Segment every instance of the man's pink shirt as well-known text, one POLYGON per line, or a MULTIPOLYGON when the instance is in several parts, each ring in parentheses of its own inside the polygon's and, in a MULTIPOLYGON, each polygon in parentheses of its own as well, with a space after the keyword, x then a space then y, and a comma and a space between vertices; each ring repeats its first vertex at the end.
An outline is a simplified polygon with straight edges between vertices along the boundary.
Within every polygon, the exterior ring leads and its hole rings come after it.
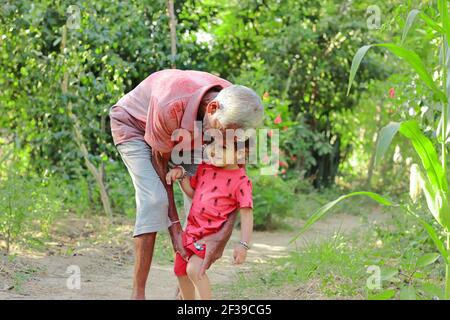
POLYGON ((183 128, 193 133, 199 105, 205 93, 212 88, 216 87, 220 90, 231 85, 228 81, 208 73, 199 71, 169 69, 153 73, 144 80, 134 89, 121 98, 112 108, 110 114, 113 140, 116 145, 128 141, 136 139, 143 139, 153 148, 163 153, 170 152, 176 143, 171 139, 172 134, 176 129, 183 128))

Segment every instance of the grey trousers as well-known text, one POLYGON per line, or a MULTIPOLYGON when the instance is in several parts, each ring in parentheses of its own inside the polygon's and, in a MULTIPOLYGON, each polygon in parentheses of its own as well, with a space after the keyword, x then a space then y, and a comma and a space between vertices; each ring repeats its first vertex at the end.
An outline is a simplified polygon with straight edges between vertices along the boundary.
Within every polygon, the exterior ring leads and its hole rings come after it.
MULTIPOLYGON (((166 191, 158 175, 151 162, 151 148, 144 140, 132 140, 116 145, 123 161, 127 168, 132 180, 135 191, 136 209, 136 218, 133 236, 135 237, 142 234, 162 231, 167 229, 171 224, 168 215, 168 201, 166 191)), ((197 166, 196 164, 182 164, 190 176, 195 174, 197 166)), ((190 209, 191 203, 191 199, 184 194, 184 209, 186 218, 190 209)))

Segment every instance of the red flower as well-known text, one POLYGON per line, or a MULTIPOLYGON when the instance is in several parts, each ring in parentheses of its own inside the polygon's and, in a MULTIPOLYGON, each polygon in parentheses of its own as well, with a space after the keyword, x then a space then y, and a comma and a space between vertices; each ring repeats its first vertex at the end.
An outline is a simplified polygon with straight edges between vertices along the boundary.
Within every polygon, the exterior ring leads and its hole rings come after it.
POLYGON ((274 124, 279 124, 283 121, 282 120, 280 113, 279 116, 278 114, 274 121, 274 124))
POLYGON ((272 129, 271 131, 270 129, 267 134, 269 137, 272 137, 273 133, 272 129))
POLYGON ((286 169, 283 169, 281 172, 281 174, 285 174, 286 173, 286 169))
POLYGON ((298 160, 296 159, 298 158, 294 155, 295 156, 291 156, 291 160, 294 161, 298 160))
POLYGON ((280 166, 283 167, 288 167, 288 164, 285 162, 280 160, 279 163, 280 166))
POLYGON ((390 88, 389 91, 389 97, 391 98, 395 98, 395 89, 394 88, 390 88))

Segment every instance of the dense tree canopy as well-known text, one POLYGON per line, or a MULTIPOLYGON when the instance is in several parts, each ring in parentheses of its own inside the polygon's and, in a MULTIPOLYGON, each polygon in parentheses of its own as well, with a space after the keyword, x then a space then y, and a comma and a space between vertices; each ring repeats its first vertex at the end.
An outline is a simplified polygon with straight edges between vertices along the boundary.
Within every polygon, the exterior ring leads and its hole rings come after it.
MULTIPOLYGON (((67 180, 87 181, 90 197, 95 198, 95 185, 89 172, 74 127, 80 126, 81 139, 89 154, 88 159, 102 173, 110 193, 119 192, 114 182, 125 174, 110 137, 108 112, 111 105, 151 73, 171 66, 169 28, 166 1, 118 1, 66 1, 41 1, 37 3, 25 1, 12 1, 3 3, 0 30, 2 51, 0 57, 0 96, 3 154, 13 149, 20 154, 20 161, 24 170, 38 173, 51 172, 67 180), (67 76, 67 92, 63 91, 64 76, 67 76), (63 43, 65 25, 68 37, 63 43)), ((376 41, 380 31, 367 28, 367 6, 361 1, 221 1, 175 1, 177 24, 177 54, 175 61, 177 68, 204 70, 255 89, 264 99, 267 115, 266 126, 281 130, 281 176, 299 179, 309 176, 315 187, 331 186, 340 167, 344 168, 352 146, 351 135, 338 116, 351 113, 361 100, 358 89, 346 95, 347 78, 352 55, 364 43, 376 41)), ((358 79, 363 87, 365 78, 384 79, 389 75, 383 67, 381 55, 373 55, 365 61, 358 79)), ((120 197, 114 197, 114 205, 119 211, 124 204, 120 197)), ((381 8, 388 13, 395 6, 385 4, 381 8)))

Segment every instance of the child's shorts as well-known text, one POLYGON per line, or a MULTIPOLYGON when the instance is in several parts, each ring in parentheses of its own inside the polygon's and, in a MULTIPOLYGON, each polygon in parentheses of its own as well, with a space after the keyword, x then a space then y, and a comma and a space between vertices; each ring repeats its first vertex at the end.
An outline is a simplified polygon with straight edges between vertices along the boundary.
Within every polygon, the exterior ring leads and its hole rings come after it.
MULTIPOLYGON (((187 253, 189 258, 194 254, 203 259, 204 259, 206 250, 206 245, 204 244, 191 243, 190 245, 185 246, 185 249, 187 253)), ((186 270, 187 266, 187 261, 183 259, 179 253, 176 253, 176 255, 174 265, 174 271, 177 277, 188 275, 187 274, 186 270)))

